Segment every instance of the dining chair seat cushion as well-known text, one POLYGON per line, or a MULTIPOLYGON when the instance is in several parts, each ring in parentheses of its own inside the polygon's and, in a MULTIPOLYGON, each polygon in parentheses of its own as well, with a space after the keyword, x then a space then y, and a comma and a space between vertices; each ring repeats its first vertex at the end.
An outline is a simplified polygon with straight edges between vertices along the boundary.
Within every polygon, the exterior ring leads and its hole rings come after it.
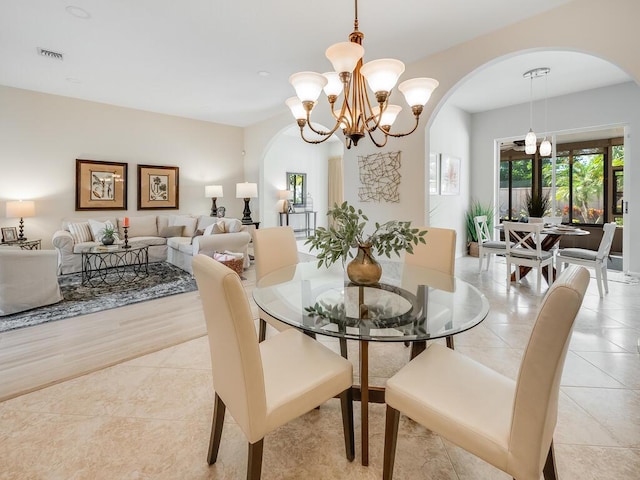
POLYGON ((506 251, 506 242, 502 241, 487 241, 482 243, 483 248, 500 249, 505 249, 506 251))
POLYGON ((400 411, 418 423, 429 426, 432 431, 446 438, 453 438, 459 446, 501 468, 506 468, 509 440, 511 429, 516 382, 479 363, 440 344, 433 344, 386 382, 385 402, 393 408, 400 411))
POLYGON ((568 257, 581 259, 593 261, 597 260, 597 251, 578 248, 566 248, 559 251, 558 254, 564 257, 568 257))
POLYGON ((267 341, 259 343, 264 376, 266 404, 266 417, 267 423, 265 433, 274 429, 312 410, 318 405, 350 387, 353 383, 352 364, 322 344, 295 329, 289 329, 271 337, 267 341))
MULTIPOLYGON (((511 256, 514 257, 535 259, 538 258, 538 253, 534 250, 519 249, 511 250, 511 256)), ((540 259, 545 260, 550 258, 554 255, 552 251, 540 251, 540 259)))

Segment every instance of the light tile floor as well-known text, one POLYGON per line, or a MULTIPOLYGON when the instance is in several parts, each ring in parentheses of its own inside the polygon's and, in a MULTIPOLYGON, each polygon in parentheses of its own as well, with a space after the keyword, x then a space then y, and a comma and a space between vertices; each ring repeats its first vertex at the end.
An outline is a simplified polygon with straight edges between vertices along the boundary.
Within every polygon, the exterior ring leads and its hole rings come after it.
MULTIPOLYGON (((0 403, 0 479, 240 479, 245 477, 247 444, 240 430, 227 414, 218 463, 210 467, 206 462, 213 399, 208 341, 204 337, 0 403)), ((640 357, 637 350, 640 333, 640 285, 626 283, 619 273, 610 283, 610 293, 601 301, 593 280, 576 323, 563 376, 555 441, 559 473, 562 480, 638 480, 640 476, 640 357)), ((269 435, 265 441, 263 479, 381 479, 384 429, 384 405, 373 405, 370 414, 370 467, 345 461, 338 400, 333 400, 269 435)), ((517 374, 519 362, 534 320, 539 299, 535 295, 535 281, 526 280, 506 293, 504 262, 494 261, 489 271, 478 272, 476 258, 457 259, 457 274, 478 287, 491 301, 490 315, 480 326, 456 337, 456 349, 514 379, 517 374)), ((397 479, 473 480, 510 478, 487 464, 403 417, 401 422, 395 473, 397 479)), ((403 345, 373 344, 370 350, 372 382, 381 384, 407 361, 408 351, 403 345)), ((359 434, 359 404, 355 404, 356 439, 359 434)), ((350 358, 357 358, 357 346, 350 345, 350 358)), ((328 340, 326 344, 337 350, 336 341, 328 340)), ((249 272, 248 291, 253 286, 249 272)))

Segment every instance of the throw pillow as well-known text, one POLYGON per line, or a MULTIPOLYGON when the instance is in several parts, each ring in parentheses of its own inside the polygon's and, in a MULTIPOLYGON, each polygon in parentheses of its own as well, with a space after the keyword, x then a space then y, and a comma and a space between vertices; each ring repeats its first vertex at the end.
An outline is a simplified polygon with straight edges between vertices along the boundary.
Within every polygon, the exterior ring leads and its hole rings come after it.
POLYGON ((225 222, 221 221, 213 225, 213 228, 212 233, 215 234, 220 234, 227 233, 226 229, 226 225, 225 222))
POLYGON ((183 236, 192 237, 195 233, 197 222, 197 218, 186 215, 173 215, 169 217, 168 226, 184 226, 183 236))
POLYGON ((216 224, 214 223, 205 228, 203 235, 211 235, 214 233, 213 231, 215 227, 216 224))
POLYGON ((181 237, 184 229, 184 226, 168 226, 163 228, 160 232, 160 236, 166 238, 177 237, 181 237))
POLYGON ((92 234, 90 226, 88 222, 81 223, 69 223, 68 225, 69 231, 73 238, 74 243, 78 243, 89 242, 93 240, 92 234))
POLYGON ((224 220, 225 226, 225 231, 228 233, 235 233, 241 231, 242 225, 242 223, 237 219, 226 219, 224 220))
MULTIPOLYGON (((95 220, 89 219, 88 222, 93 237, 96 241, 100 241, 104 235, 105 227, 109 226, 115 230, 115 227, 112 222, 108 220, 103 222, 95 220)), ((114 235, 117 239, 118 237, 117 231, 114 235)))

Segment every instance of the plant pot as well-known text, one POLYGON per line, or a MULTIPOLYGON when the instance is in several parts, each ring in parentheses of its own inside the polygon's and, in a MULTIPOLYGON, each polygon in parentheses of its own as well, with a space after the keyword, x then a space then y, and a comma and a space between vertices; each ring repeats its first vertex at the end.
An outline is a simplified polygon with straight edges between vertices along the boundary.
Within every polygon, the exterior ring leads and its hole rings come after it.
POLYGON ((102 244, 105 245, 110 245, 114 244, 115 240, 115 237, 113 236, 103 236, 101 240, 102 244))
POLYGON ((366 286, 370 285, 374 285, 378 283, 382 274, 382 269, 379 263, 371 256, 371 245, 360 245, 356 256, 347 266, 347 276, 354 284, 366 286))
POLYGON ((473 242, 473 241, 468 243, 468 252, 469 256, 474 257, 479 257, 479 249, 478 242, 473 242))

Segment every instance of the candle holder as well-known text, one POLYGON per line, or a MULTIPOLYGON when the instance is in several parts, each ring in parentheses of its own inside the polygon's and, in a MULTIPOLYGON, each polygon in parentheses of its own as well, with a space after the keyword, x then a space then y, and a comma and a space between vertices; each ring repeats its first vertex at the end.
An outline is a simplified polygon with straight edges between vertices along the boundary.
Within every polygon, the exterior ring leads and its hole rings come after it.
POLYGON ((124 233, 124 244, 122 248, 129 249, 127 248, 131 248, 131 245, 128 244, 128 227, 124 226, 126 227, 123 227, 124 233))

